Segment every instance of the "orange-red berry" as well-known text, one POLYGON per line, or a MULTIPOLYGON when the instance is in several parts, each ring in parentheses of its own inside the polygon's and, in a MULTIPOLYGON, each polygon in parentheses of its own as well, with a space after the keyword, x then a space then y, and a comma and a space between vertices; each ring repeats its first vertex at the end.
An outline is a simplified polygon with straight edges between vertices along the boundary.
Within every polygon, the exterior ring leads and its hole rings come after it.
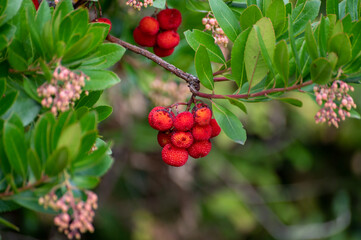
POLYGON ((155 129, 161 131, 166 131, 172 128, 173 126, 173 118, 172 114, 168 111, 164 109, 160 109, 153 112, 151 117, 150 118, 150 126, 155 129))
POLYGON ((199 125, 204 126, 209 124, 211 120, 212 116, 212 111, 207 107, 203 107, 198 109, 194 112, 195 123, 197 123, 199 125))
POLYGON ((182 21, 182 17, 180 11, 176 9, 164 9, 158 13, 157 18, 158 21, 161 29, 166 30, 173 30, 177 29, 180 25, 182 21))
POLYGON ((205 141, 201 141, 193 143, 193 145, 187 149, 189 155, 194 158, 201 158, 207 156, 211 150, 212 146, 211 142, 207 140, 205 141))
POLYGON ((210 139, 210 138, 212 134, 212 127, 209 125, 202 126, 198 125, 195 125, 192 129, 192 134, 195 140, 198 141, 202 141, 210 139))
POLYGON ((169 132, 163 132, 159 131, 157 136, 157 140, 160 146, 163 147, 167 144, 171 143, 171 133, 169 132))
POLYGON ((149 35, 142 32, 138 26, 134 31, 133 34, 134 41, 138 44, 145 47, 153 47, 156 43, 157 35, 149 35))
POLYGON ((211 119, 210 124, 212 128, 212 131, 211 138, 215 137, 219 135, 221 131, 221 129, 216 120, 215 119, 211 119))
POLYGON ((159 29, 159 25, 158 21, 155 18, 147 16, 140 21, 139 25, 139 29, 144 33, 150 35, 155 35, 158 33, 159 29))
POLYGON ((148 115, 148 121, 151 126, 151 120, 154 113, 159 110, 166 109, 164 107, 158 106, 156 107, 154 107, 150 112, 148 115))
POLYGON ((154 46, 153 50, 156 55, 160 57, 165 57, 169 56, 174 52, 174 48, 168 49, 163 49, 157 46, 154 46))
POLYGON ((179 34, 171 30, 170 30, 158 34, 156 42, 157 42, 157 46, 164 49, 170 49, 175 47, 179 44, 180 40, 179 34))
POLYGON ((176 147, 171 144, 166 144, 162 151, 162 160, 167 164, 175 167, 179 167, 184 165, 187 162, 188 158, 188 153, 186 149, 176 147))
POLYGON ((174 126, 176 130, 181 131, 187 131, 191 130, 191 129, 194 125, 194 121, 193 114, 187 111, 186 111, 177 115, 174 121, 174 126))
POLYGON ((109 35, 109 33, 112 28, 112 24, 110 20, 106 18, 96 18, 98 19, 94 19, 92 22, 106 23, 107 24, 110 26, 108 33, 109 35))
POLYGON ((175 146, 181 148, 186 148, 190 147, 193 143, 194 139, 191 133, 189 132, 184 132, 180 131, 178 132, 174 132, 171 137, 171 143, 175 146))

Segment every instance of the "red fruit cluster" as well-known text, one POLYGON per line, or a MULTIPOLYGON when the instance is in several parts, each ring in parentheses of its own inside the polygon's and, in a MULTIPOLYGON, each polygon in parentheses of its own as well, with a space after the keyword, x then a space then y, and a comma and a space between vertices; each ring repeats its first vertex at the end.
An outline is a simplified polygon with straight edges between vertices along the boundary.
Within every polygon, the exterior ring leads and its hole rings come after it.
POLYGON ((176 32, 181 23, 182 19, 181 13, 176 9, 166 9, 159 12, 157 16, 157 19, 152 17, 147 16, 143 18, 140 22, 138 26, 133 33, 133 37, 136 43, 142 46, 147 47, 152 47, 155 54, 160 57, 165 57, 170 55, 174 52, 174 48, 179 44, 180 40, 179 34, 176 32))
POLYGON ((189 156, 196 158, 201 158, 207 156, 211 150, 212 146, 210 139, 219 135, 221 129, 215 119, 212 119, 212 112, 207 105, 200 104, 202 105, 196 105, 191 112, 186 111, 179 113, 176 117, 170 109, 158 106, 152 109, 148 116, 148 120, 151 127, 159 131, 157 137, 158 142, 161 147, 163 147, 162 156, 163 161, 169 165, 177 167, 183 166, 187 161, 189 156))

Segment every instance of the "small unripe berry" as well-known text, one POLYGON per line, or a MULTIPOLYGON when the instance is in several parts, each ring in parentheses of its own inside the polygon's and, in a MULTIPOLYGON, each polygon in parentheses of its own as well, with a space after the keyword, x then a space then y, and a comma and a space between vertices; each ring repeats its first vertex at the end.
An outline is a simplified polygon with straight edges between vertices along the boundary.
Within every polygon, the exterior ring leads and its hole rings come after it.
POLYGON ((110 26, 108 33, 109 35, 109 31, 110 32, 112 28, 112 24, 110 20, 106 18, 97 18, 99 19, 94 19, 92 22, 106 23, 107 24, 110 26))
POLYGON ((163 111, 162 109, 154 112, 150 118, 150 126, 155 129, 161 131, 166 131, 173 127, 173 117, 170 112, 164 109, 163 111))
POLYGON ((36 10, 38 10, 39 6, 39 4, 38 0, 32 0, 32 1, 34 5, 36 10))
POLYGON ((184 165, 187 162, 188 158, 188 153, 186 149, 182 148, 178 148, 172 145, 173 144, 168 144, 163 148, 162 153, 162 160, 167 164, 175 167, 179 167, 184 165))
POLYGON ((170 31, 166 31, 158 34, 157 37, 156 41, 158 46, 161 48, 166 49, 170 49, 175 47, 179 44, 180 40, 179 34, 171 30, 170 31))
POLYGON ((158 21, 155 18, 147 16, 140 21, 139 26, 140 30, 144 33, 150 35, 155 35, 158 33, 159 29, 159 25, 158 21))
POLYGON ((171 143, 175 146, 181 148, 186 148, 190 147, 193 143, 194 139, 191 133, 189 132, 184 132, 180 131, 178 132, 174 132, 171 137, 171 143))
POLYGON ((212 128, 212 131, 211 138, 215 137, 219 135, 221 131, 221 129, 216 120, 215 119, 211 119, 210 124, 212 128))
POLYGON ((181 131, 186 131, 191 130, 194 124, 194 121, 193 114, 187 111, 186 111, 177 115, 174 121, 174 126, 176 130, 181 131))
POLYGON ((204 126, 196 125, 192 128, 192 134, 194 138, 196 141, 200 141, 209 140, 212 134, 212 127, 209 125, 204 126))
POLYGON ((158 35, 150 35, 143 33, 138 27, 134 30, 133 35, 134 41, 141 46, 148 47, 153 47, 156 43, 156 36, 158 35))
POLYGON ((194 112, 195 123, 196 123, 201 126, 204 126, 209 124, 212 117, 212 111, 207 107, 203 107, 198 109, 194 112))
POLYGON ((174 48, 168 49, 164 49, 157 46, 154 46, 153 49, 154 53, 158 56, 161 57, 165 57, 169 56, 174 52, 174 48))
POLYGON ((187 149, 189 155, 194 158, 201 158, 207 156, 211 150, 212 146, 211 142, 207 140, 208 141, 201 141, 193 143, 193 145, 187 149))
POLYGON ((182 21, 182 17, 180 12, 176 9, 164 9, 158 13, 157 18, 158 21, 161 29, 166 30, 174 30, 178 28, 182 21))
POLYGON ((159 131, 157 136, 157 140, 160 146, 163 147, 167 144, 171 143, 171 134, 168 132, 163 132, 159 131))

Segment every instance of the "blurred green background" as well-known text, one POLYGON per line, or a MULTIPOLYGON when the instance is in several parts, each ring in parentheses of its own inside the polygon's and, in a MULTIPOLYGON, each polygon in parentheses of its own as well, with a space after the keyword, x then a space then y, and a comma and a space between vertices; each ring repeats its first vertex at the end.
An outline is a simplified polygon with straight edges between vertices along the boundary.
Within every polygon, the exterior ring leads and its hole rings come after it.
MULTIPOLYGON (((113 106, 115 112, 100 127, 100 134, 107 140, 113 141, 113 156, 116 162, 95 190, 99 197, 99 208, 96 213, 95 224, 95 233, 85 235, 82 239, 170 240, 203 240, 284 239, 288 240, 299 239, 361 240, 361 120, 348 119, 340 124, 339 129, 315 124, 314 117, 319 108, 309 95, 298 92, 288 95, 303 100, 303 108, 298 108, 275 101, 264 103, 247 103, 248 115, 224 102, 219 101, 240 117, 248 134, 248 140, 244 146, 233 143, 223 133, 213 140, 213 148, 209 156, 199 160, 190 159, 183 168, 170 168, 161 161, 161 150, 156 141, 157 132, 148 126, 147 115, 152 107, 187 101, 189 94, 184 83, 152 62, 129 51, 113 69, 122 78, 122 82, 105 93, 98 104, 107 103, 113 106)), ((16 233, 5 228, 1 229, 2 239, 66 239, 56 229, 52 223, 53 216, 35 213, 21 209, 3 216, 21 227, 21 233, 16 233)), ((125 5, 126 0, 110 1, 102 1, 104 16, 110 18, 113 24, 112 34, 133 44, 132 32, 142 17, 154 14, 154 7, 139 12, 125 5)), ((183 15, 183 23, 178 31, 182 39, 174 54, 165 60, 188 72, 195 74, 193 63, 194 52, 186 43, 183 32, 189 29, 203 29, 201 19, 207 14, 189 11, 183 1, 171 0, 168 6, 180 9, 183 15)), ((217 93, 233 91, 235 86, 231 83, 221 82, 216 84, 217 93)), ((355 91, 352 95, 357 105, 361 107, 361 88, 355 86, 355 91)), ((228 58, 228 49, 223 49, 228 58)))

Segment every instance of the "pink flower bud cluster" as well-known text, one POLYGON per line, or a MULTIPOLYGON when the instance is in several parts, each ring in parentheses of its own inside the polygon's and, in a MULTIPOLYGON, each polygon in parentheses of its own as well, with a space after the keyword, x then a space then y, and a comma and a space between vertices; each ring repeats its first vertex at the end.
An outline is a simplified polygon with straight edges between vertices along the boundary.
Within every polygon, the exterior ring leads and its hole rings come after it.
POLYGON ((84 73, 77 74, 68 69, 61 66, 56 68, 53 74, 53 77, 50 83, 46 82, 37 89, 38 96, 42 98, 41 103, 43 107, 50 108, 52 113, 55 115, 59 112, 57 111, 63 112, 69 109, 69 107, 74 105, 75 101, 79 99, 82 92, 82 89, 85 85, 85 80, 90 80, 84 73))
POLYGON ((214 16, 209 12, 206 17, 205 16, 202 20, 202 24, 205 25, 205 30, 208 30, 212 32, 212 35, 215 40, 215 43, 227 47, 227 45, 229 41, 228 37, 225 34, 223 30, 218 23, 214 16))
POLYGON ((146 7, 151 6, 153 5, 153 0, 145 0, 141 1, 135 0, 128 0, 126 3, 126 5, 133 7, 133 8, 138 10, 140 11, 142 7, 148 8, 146 7))
POLYGON ((333 125, 337 128, 339 125, 338 123, 346 118, 351 116, 350 111, 352 108, 356 108, 356 104, 354 102, 352 97, 347 93, 350 91, 354 91, 354 88, 343 81, 338 80, 333 82, 331 86, 315 86, 314 90, 316 98, 316 102, 321 106, 324 106, 319 110, 315 116, 316 123, 322 123, 327 122, 329 126, 333 125))
POLYGON ((88 232, 94 232, 94 228, 92 224, 95 214, 94 210, 98 208, 97 202, 98 198, 96 194, 90 191, 86 191, 87 198, 86 201, 83 201, 79 198, 75 198, 72 191, 70 189, 59 199, 54 192, 49 193, 43 197, 39 198, 39 204, 44 206, 45 209, 49 207, 61 213, 54 218, 54 223, 58 228, 59 232, 63 232, 69 239, 80 239, 82 233, 88 232))

